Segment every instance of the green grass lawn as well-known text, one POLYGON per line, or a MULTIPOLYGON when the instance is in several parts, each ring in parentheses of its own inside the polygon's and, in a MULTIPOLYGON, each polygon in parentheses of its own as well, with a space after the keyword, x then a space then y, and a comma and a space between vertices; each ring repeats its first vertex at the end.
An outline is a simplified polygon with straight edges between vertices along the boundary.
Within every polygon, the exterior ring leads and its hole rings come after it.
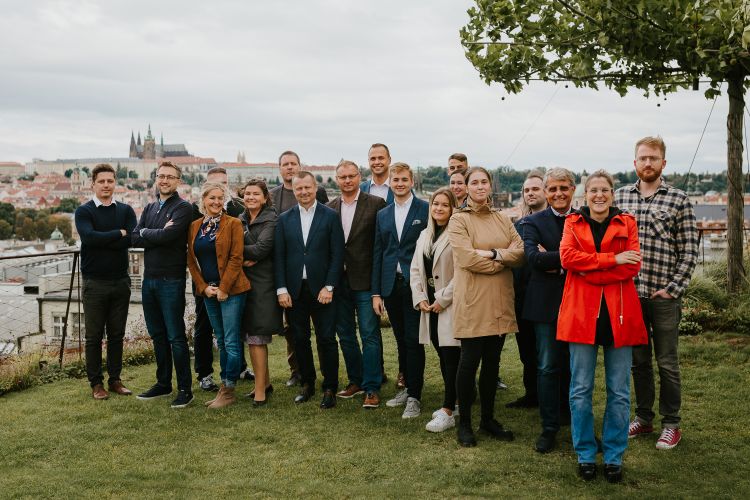
MULTIPOLYGON (((221 411, 209 411, 201 404, 213 396, 197 389, 195 403, 183 410, 171 410, 167 399, 149 402, 114 396, 104 403, 91 400, 86 380, 67 380, 0 397, 0 498, 111 498, 334 497, 544 497, 737 498, 750 496, 750 434, 746 427, 750 410, 750 338, 706 337, 681 339, 683 378, 683 442, 672 451, 655 450, 656 435, 632 441, 625 457, 625 479, 621 485, 610 485, 601 478, 585 484, 576 477, 576 461, 566 427, 558 450, 545 456, 533 452, 533 445, 540 428, 537 410, 506 410, 503 405, 523 393, 516 343, 509 339, 503 352, 501 374, 511 389, 498 392, 496 417, 517 434, 513 443, 494 442, 478 434, 479 447, 464 450, 457 445, 454 430, 432 435, 423 428, 443 398, 435 352, 429 346, 422 417, 408 421, 401 420, 401 409, 362 410, 360 398, 339 401, 335 410, 319 410, 319 391, 312 402, 297 406, 292 402, 296 390, 283 387, 287 376, 283 340, 276 339, 271 346, 271 375, 275 390, 267 407, 253 410, 247 400, 221 411)), ((154 365, 125 369, 124 382, 134 390, 145 390, 154 381, 154 365)), ((385 331, 388 373, 395 374, 394 345, 390 331, 385 331)), ((604 389, 599 369, 595 405, 600 427, 604 389)), ((396 391, 390 383, 381 393, 386 399, 396 391)), ((253 384, 241 382, 239 393, 249 392, 253 384)), ((342 360, 340 382, 346 382, 342 360)))

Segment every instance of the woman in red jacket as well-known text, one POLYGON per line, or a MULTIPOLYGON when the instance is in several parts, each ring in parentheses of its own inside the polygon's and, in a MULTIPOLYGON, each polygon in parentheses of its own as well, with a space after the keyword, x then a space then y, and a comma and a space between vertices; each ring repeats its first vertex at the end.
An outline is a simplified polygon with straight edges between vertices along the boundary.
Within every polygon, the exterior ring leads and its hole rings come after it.
POLYGON ((578 456, 579 474, 586 481, 596 477, 597 444, 594 433, 592 398, 598 346, 603 346, 607 396, 602 438, 605 478, 611 482, 620 482, 622 477, 622 457, 627 446, 630 409, 630 374, 632 345, 646 344, 647 337, 638 296, 633 280, 640 268, 640 254, 636 219, 612 206, 614 192, 612 175, 601 169, 588 178, 585 185, 587 206, 567 217, 560 247, 561 265, 568 271, 558 320, 557 339, 569 343, 571 371, 570 398, 572 436, 574 448, 578 456))

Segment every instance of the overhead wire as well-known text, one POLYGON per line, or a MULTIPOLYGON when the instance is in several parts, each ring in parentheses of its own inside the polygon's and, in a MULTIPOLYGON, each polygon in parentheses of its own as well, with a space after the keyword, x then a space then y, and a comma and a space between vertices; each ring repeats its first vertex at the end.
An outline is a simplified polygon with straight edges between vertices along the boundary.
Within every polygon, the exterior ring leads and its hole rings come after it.
POLYGON ((511 152, 502 164, 507 165, 509 161, 515 153, 523 141, 541 117, 548 107, 559 91, 561 87, 557 87, 555 91, 552 95, 547 101, 544 106, 532 122, 518 141, 511 152))

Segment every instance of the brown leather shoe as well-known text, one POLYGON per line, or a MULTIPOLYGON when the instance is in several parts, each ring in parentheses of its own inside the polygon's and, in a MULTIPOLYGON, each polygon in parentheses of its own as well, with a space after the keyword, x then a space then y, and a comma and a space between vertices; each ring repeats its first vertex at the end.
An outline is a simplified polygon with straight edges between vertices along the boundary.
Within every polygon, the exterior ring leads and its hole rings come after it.
POLYGON ((402 389, 406 388, 406 384, 405 377, 403 372, 399 372, 397 378, 397 388, 402 389))
POLYGON ((345 399, 349 399, 357 395, 365 393, 363 389, 362 389, 356 384, 350 383, 345 389, 341 391, 336 394, 337 396, 345 399))
POLYGON ((204 405, 208 407, 209 407, 216 401, 221 397, 222 397, 224 392, 226 391, 226 387, 222 384, 219 389, 219 390, 216 395, 216 397, 212 399, 205 402, 204 405))
POLYGON ((105 400, 109 398, 109 394, 104 388, 102 384, 98 384, 92 387, 92 395, 95 400, 105 400))
POLYGON ((368 392, 365 397, 363 404, 363 408, 369 409, 378 408, 380 403, 380 399, 378 394, 374 392, 368 392))
POLYGON ((219 394, 215 400, 207 407, 210 409, 219 409, 236 403, 235 388, 222 386, 223 392, 221 389, 219 394))
POLYGON ((118 380, 113 382, 109 384, 109 390, 118 394, 124 396, 133 395, 132 391, 128 389, 123 385, 122 381, 118 380))

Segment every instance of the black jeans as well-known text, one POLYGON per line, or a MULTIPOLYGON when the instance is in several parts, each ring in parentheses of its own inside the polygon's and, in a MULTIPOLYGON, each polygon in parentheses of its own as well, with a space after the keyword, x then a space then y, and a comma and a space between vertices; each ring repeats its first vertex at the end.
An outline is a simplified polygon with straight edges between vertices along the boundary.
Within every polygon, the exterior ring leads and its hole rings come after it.
MULTIPOLYGON (((193 338, 194 348, 194 367, 198 381, 214 372, 213 365, 213 331, 206 310, 203 296, 195 295, 195 318, 193 338)), ((247 367, 243 346, 241 360, 240 373, 244 372, 247 367)))
MULTIPOLYGON (((538 399, 537 384, 537 369, 536 338, 533 323, 527 320, 518 319, 518 332, 515 337, 517 342, 520 359, 523 365, 523 382, 526 397, 535 401, 538 399)), ((520 311, 517 311, 517 318, 521 318, 520 311)))
POLYGON ((314 387, 316 376, 311 341, 311 333, 310 322, 311 318, 315 329, 316 341, 319 358, 321 373, 323 377, 322 389, 336 391, 338 387, 338 373, 339 361, 335 327, 336 313, 335 296, 331 303, 323 305, 317 301, 317 292, 313 295, 305 279, 302 286, 299 296, 293 300, 293 306, 287 310, 287 317, 290 328, 294 335, 294 344, 302 382, 314 387))
POLYGON ((131 291, 129 277, 112 280, 89 279, 83 278, 82 299, 84 311, 86 368, 88 380, 91 386, 103 384, 102 361, 102 342, 106 334, 107 342, 107 370, 109 378, 109 383, 120 380, 122 366, 123 344, 131 291))
POLYGON ((409 396, 421 400, 421 396, 424 380, 425 354, 423 345, 419 343, 419 325, 421 313, 413 307, 411 288, 402 275, 398 274, 391 294, 384 298, 385 305, 395 336, 399 353, 399 363, 401 367, 403 359, 404 372, 409 396))
POLYGON ((456 385, 460 411, 460 422, 462 426, 471 426, 471 407, 473 403, 476 372, 481 361, 481 368, 478 385, 481 405, 481 419, 486 421, 494 419, 494 406, 498 375, 500 354, 502 346, 502 337, 498 335, 461 339, 461 350, 457 373, 456 385))
POLYGON ((439 346, 438 333, 438 314, 430 313, 430 340, 438 355, 439 359, 441 373, 444 384, 444 399, 442 407, 453 411, 455 407, 457 398, 456 393, 456 378, 461 351, 461 347, 457 346, 439 346))

